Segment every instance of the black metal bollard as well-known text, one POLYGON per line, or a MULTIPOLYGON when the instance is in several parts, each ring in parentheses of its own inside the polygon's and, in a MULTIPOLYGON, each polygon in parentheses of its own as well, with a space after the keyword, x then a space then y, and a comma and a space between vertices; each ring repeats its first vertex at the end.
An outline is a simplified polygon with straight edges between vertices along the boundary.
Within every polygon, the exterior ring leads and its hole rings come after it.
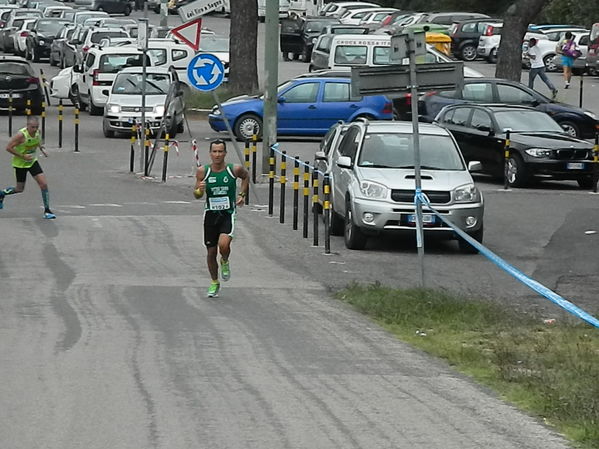
POLYGON ((509 186, 508 175, 509 166, 510 148, 511 143, 510 142, 510 132, 508 129, 506 132, 506 138, 504 146, 504 190, 507 190, 509 186))
POLYGON ((40 69, 41 80, 43 87, 45 95, 46 100, 48 105, 50 106, 51 104, 50 96, 48 90, 48 88, 46 80, 44 73, 42 69, 40 69))
POLYGON ((297 231, 298 227, 299 203, 299 156, 294 157, 293 180, 293 225, 292 229, 297 231))
POLYGON ((79 115, 80 107, 78 102, 75 107, 75 117, 74 121, 75 125, 75 147, 74 151, 79 153, 79 115))
POLYGON ((255 185, 256 181, 257 159, 257 135, 254 135, 252 139, 251 151, 252 155, 252 172, 251 170, 252 181, 255 185))
POLYGON ((167 176, 168 155, 169 149, 169 137, 170 137, 168 133, 166 133, 164 145, 163 150, 163 159, 162 182, 166 182, 167 176))
POLYGON ((134 149, 136 141, 136 134, 137 129, 135 124, 133 124, 131 129, 130 146, 130 172, 133 173, 134 171, 134 161, 135 151, 134 149))
POLYGON ((46 118, 46 102, 42 100, 41 120, 42 121, 41 126, 41 136, 43 141, 45 141, 46 118))
POLYGON ((330 254, 330 179, 329 174, 325 174, 323 182, 324 202, 323 208, 324 220, 324 228, 325 250, 325 254, 330 254))
POLYGON ((303 238, 308 238, 308 232, 309 210, 309 182, 310 178, 309 169, 309 162, 305 160, 303 179, 304 179, 303 198, 304 196, 303 211, 303 238))
POLYGON ((8 106, 9 119, 8 124, 8 130, 9 136, 13 137, 12 136, 12 132, 13 114, 13 95, 12 90, 9 91, 8 106))
POLYGON ((280 197, 280 223, 285 223, 285 204, 286 182, 286 161, 287 157, 286 155, 286 151, 283 151, 281 158, 281 171, 280 182, 281 186, 280 197))
POLYGON ((579 107, 582 108, 583 106, 583 97, 584 85, 583 87, 584 81, 584 70, 580 75, 580 79, 579 98, 579 107))
POLYGON ((319 220, 318 201, 318 187, 319 183, 317 171, 313 169, 312 175, 313 197, 312 203, 313 221, 313 246, 319 246, 318 224, 319 220))
POLYGON ((150 143, 149 136, 150 132, 149 125, 150 124, 146 123, 144 125, 143 123, 145 139, 144 140, 144 176, 149 176, 149 151, 150 143))
POLYGON ((274 199, 274 181, 276 165, 276 162, 274 150, 271 146, 270 150, 269 165, 269 196, 268 215, 273 217, 274 199))
POLYGON ((62 99, 59 100, 58 111, 58 147, 62 149, 63 133, 63 106, 62 99))
POLYGON ((31 107, 31 100, 29 92, 25 95, 27 95, 26 102, 26 115, 29 116, 32 114, 31 107))
MULTIPOLYGON (((244 152, 244 165, 249 175, 250 169, 250 153, 249 140, 246 139, 245 143, 244 152)), ((245 194, 245 204, 248 205, 250 200, 249 195, 250 184, 248 182, 248 185, 245 194)))

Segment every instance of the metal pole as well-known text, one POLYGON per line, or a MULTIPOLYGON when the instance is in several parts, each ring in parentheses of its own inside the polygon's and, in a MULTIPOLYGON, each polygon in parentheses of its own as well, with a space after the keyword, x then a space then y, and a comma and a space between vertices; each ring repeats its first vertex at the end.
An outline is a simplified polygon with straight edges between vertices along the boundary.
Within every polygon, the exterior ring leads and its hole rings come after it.
MULTIPOLYGON (((415 190, 417 193, 421 192, 421 172, 418 117, 418 89, 416 73, 416 54, 415 56, 416 45, 414 33, 411 29, 408 33, 410 78, 411 108, 413 135, 414 162, 415 172, 415 190)), ((416 199, 416 233, 419 267, 420 288, 425 286, 424 275, 424 248, 423 229, 422 206, 421 200, 416 199)))
POLYGON ((309 168, 309 161, 305 161, 303 179, 304 179, 303 198, 304 199, 303 206, 303 238, 308 238, 309 202, 309 183, 310 179, 309 168))
POLYGON ((163 163, 162 178, 162 182, 166 182, 167 176, 168 153, 169 149, 169 135, 170 134, 166 133, 164 145, 163 150, 164 154, 163 163))
POLYGON ((79 152, 79 109, 80 107, 78 102, 75 107, 75 117, 74 121, 75 127, 75 146, 74 150, 75 152, 79 152))
POLYGON ((268 211, 268 215, 273 217, 274 197, 274 181, 276 166, 276 162, 274 149, 270 146, 269 169, 269 190, 268 211))
POLYGON ((287 161, 286 151, 283 151, 281 158, 281 171, 280 182, 281 186, 280 195, 280 222, 282 225, 285 221, 285 204, 286 182, 286 159, 287 161))
POLYGON ((41 133, 42 141, 46 142, 45 141, 46 121, 46 103, 44 99, 42 102, 41 119, 42 123, 41 124, 41 133))
POLYGON ((265 74, 264 120, 262 163, 262 173, 264 173, 268 164, 268 150, 272 144, 276 143, 277 139, 277 97, 278 75, 278 57, 274 56, 279 54, 279 2, 275 1, 267 1, 265 13, 265 46, 264 50, 265 60, 264 70, 265 74))
POLYGON ((596 131, 595 136, 595 140, 593 150, 593 171, 592 175, 593 179, 593 192, 597 194, 597 187, 599 171, 599 132, 596 131))
POLYGON ((252 169, 251 173, 252 177, 252 181, 255 185, 256 181, 257 151, 257 136, 255 133, 252 137, 251 151, 252 155, 252 169))
POLYGON ((506 138, 504 148, 504 190, 507 190, 509 188, 508 173, 509 168, 510 146, 511 145, 510 138, 510 130, 506 130, 506 138))
POLYGON ((168 0, 161 0, 160 5, 160 25, 161 27, 165 27, 167 26, 168 14, 168 0))
POLYGON ((299 176, 300 172, 299 165, 300 160, 298 155, 294 158, 293 179, 293 231, 298 229, 299 202, 299 176))
POLYGON ((148 39, 148 28, 147 9, 147 3, 144 1, 144 18, 137 19, 140 21, 139 27, 143 29, 143 37, 140 42, 137 43, 141 45, 142 55, 142 72, 141 95, 141 120, 145 138, 144 143, 145 147, 145 151, 141 152, 142 163, 141 166, 144 167, 144 175, 147 176, 148 167, 148 154, 146 126, 146 116, 145 112, 146 100, 146 87, 147 67, 147 63, 146 59, 147 55, 148 39))
POLYGON ((144 153, 144 176, 149 176, 149 149, 150 143, 149 136, 150 132, 149 125, 144 125, 144 153))
POLYGON ((51 106, 51 98, 49 94, 46 79, 44 73, 42 69, 40 69, 40 73, 41 79, 43 86, 44 91, 46 100, 48 105, 51 106))
POLYGON ((8 104, 9 104, 8 108, 9 114, 9 119, 8 126, 9 136, 12 137, 13 111, 13 93, 11 89, 9 92, 8 104))
POLYGON ((325 254, 330 254, 330 179, 329 174, 325 174, 324 179, 324 183, 323 187, 324 191, 324 204, 323 208, 324 220, 324 224, 325 254))
POLYGON ((312 175, 313 197, 312 203, 313 221, 313 246, 319 246, 319 240, 318 223, 319 219, 318 206, 318 187, 319 183, 317 171, 313 169, 312 175))
POLYGON ((62 99, 59 100, 58 111, 58 148, 62 148, 63 130, 63 106, 62 99))
MULTIPOLYGON (((248 172, 248 176, 249 176, 250 168, 250 154, 249 141, 247 140, 245 141, 244 154, 244 166, 248 172)), ((245 196, 246 205, 249 205, 250 200, 249 195, 250 187, 250 183, 248 183, 247 189, 245 193, 246 197, 245 196)))
POLYGON ((579 98, 579 107, 582 108, 583 106, 583 95, 584 85, 583 87, 584 81, 584 70, 580 75, 580 79, 579 98))
POLYGON ((130 149, 130 172, 132 173, 134 170, 134 158, 135 152, 134 148, 136 141, 136 124, 132 125, 130 143, 131 144, 130 149))

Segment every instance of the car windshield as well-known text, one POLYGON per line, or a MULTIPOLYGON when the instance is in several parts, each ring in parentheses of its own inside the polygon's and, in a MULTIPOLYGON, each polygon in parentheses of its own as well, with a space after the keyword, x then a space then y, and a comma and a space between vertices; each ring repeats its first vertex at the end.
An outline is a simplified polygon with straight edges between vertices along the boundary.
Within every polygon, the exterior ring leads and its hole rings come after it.
MULTIPOLYGON (((113 87, 113 93, 119 94, 138 95, 142 93, 141 89, 142 83, 142 73, 121 73, 116 77, 113 87)), ((170 76, 167 74, 156 74, 148 73, 146 77, 146 94, 152 95, 161 94, 166 94, 168 91, 170 83, 170 76)))
POLYGON ((37 22, 37 28, 38 32, 56 35, 69 21, 46 20, 42 20, 37 22))
POLYGON ((29 73, 27 65, 21 63, 15 62, 0 62, 0 73, 4 74, 23 75, 28 75, 29 73))
POLYGON ((495 117, 500 129, 505 130, 509 129, 515 131, 540 132, 563 132, 563 129, 549 116, 543 112, 528 110, 512 110, 508 111, 500 111, 495 113, 495 117))
POLYGON ((115 37, 128 37, 127 33, 122 31, 106 31, 104 32, 97 32, 92 34, 91 38, 91 42, 94 43, 99 43, 102 39, 106 38, 115 37))
POLYGON ((200 51, 211 52, 229 52, 229 38, 211 36, 207 36, 203 35, 205 36, 201 36, 200 43, 200 51))
MULTIPOLYGON (((401 133, 373 133, 365 136, 357 165, 361 167, 386 168, 414 168, 413 134, 401 133)), ((419 135, 421 167, 425 169, 450 170, 464 170, 464 166, 454 142, 450 136, 428 135, 419 135)))

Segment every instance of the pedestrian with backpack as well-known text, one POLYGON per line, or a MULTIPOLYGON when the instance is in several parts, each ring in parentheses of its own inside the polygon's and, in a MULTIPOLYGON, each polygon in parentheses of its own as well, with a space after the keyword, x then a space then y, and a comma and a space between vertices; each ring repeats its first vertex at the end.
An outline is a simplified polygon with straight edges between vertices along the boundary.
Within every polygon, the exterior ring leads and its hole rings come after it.
POLYGON ((572 69, 575 59, 581 56, 581 52, 574 41, 574 35, 569 31, 565 33, 565 38, 556 45, 556 53, 560 54, 562 59, 563 73, 565 84, 564 88, 567 89, 569 88, 572 75, 572 69))

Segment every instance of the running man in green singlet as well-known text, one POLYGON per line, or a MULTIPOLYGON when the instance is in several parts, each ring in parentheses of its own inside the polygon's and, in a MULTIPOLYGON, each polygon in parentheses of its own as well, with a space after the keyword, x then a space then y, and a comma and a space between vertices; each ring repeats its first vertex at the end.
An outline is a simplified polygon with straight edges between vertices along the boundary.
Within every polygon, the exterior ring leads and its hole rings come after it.
POLYGON ((196 174, 196 181, 194 195, 199 200, 206 192, 206 202, 204 216, 204 242, 207 249, 207 263, 210 275, 212 280, 207 293, 207 297, 217 297, 220 289, 220 284, 218 276, 218 269, 217 254, 221 254, 221 276, 223 281, 228 281, 231 275, 229 260, 231 250, 230 246, 234 235, 235 227, 236 207, 244 204, 249 181, 248 172, 243 166, 225 163, 226 151, 226 143, 220 139, 210 142, 210 150, 211 164, 199 167, 196 174), (237 195, 237 178, 241 179, 240 193, 237 195))
POLYGON ((26 127, 19 130, 9 141, 6 150, 13 155, 12 161, 12 165, 15 171, 16 183, 16 187, 8 187, 0 191, 0 209, 2 209, 5 196, 23 192, 25 188, 27 173, 31 173, 38 184, 41 190, 44 208, 44 218, 51 219, 57 218, 50 209, 49 204, 49 193, 46 178, 36 156, 36 152, 38 148, 46 158, 48 156, 41 144, 41 138, 39 130, 39 121, 37 117, 28 115, 26 127))

